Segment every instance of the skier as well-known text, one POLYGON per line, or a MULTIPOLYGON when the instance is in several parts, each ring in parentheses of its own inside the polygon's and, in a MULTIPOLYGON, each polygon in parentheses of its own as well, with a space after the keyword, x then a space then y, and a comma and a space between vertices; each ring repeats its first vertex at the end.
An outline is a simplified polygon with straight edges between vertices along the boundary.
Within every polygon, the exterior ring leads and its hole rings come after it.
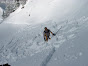
POLYGON ((7 63, 5 64, 1 65, 3 66, 11 66, 7 63))
POLYGON ((16 3, 16 1, 19 2, 19 0, 15 0, 16 3))
POLYGON ((50 33, 55 36, 54 32, 53 34, 49 29, 46 28, 48 27, 43 28, 45 29, 43 33, 44 37, 44 40, 47 41, 49 40, 47 39, 52 39, 50 37, 50 33))

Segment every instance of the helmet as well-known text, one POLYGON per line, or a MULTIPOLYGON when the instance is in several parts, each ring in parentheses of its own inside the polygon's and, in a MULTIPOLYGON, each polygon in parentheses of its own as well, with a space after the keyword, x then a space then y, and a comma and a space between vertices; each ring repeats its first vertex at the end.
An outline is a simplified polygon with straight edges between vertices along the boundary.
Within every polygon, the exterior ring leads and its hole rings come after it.
POLYGON ((43 28, 46 29, 47 29, 47 27, 43 28))

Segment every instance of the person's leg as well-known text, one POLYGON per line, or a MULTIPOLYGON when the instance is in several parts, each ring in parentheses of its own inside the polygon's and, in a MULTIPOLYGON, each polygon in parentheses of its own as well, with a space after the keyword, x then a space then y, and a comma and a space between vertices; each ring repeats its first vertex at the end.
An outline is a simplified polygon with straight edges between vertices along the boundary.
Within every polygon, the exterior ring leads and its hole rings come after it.
POLYGON ((50 37, 50 32, 48 35, 48 39, 52 39, 50 37))
POLYGON ((48 36, 46 34, 46 41, 48 41, 48 36))
POLYGON ((48 35, 48 39, 52 39, 49 37, 48 35))
POLYGON ((48 37, 45 33, 44 38, 45 39, 43 40, 48 41, 48 37))

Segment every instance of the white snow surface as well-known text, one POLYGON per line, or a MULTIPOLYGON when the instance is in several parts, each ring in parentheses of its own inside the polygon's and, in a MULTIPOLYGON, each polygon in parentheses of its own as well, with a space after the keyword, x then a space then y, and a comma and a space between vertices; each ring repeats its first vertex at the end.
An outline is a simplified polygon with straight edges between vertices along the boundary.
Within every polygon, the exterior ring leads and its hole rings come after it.
POLYGON ((0 17, 2 15, 3 11, 1 7, 0 8, 0 17))
POLYGON ((65 0, 67 1, 61 0, 28 0, 27 4, 23 6, 26 8, 20 9, 23 7, 21 6, 13 13, 6 19, 8 20, 5 20, 5 23, 20 24, 36 24, 43 23, 49 20, 53 20, 56 21, 67 18, 68 16, 69 14, 69 16, 74 14, 77 13, 80 8, 85 4, 87 0, 84 1, 84 0, 79 1, 81 0, 65 0))
POLYGON ((3 11, 1 7, 0 8, 0 23, 2 19, 2 17, 3 11))
POLYGON ((86 8, 88 2, 87 0, 65 0, 67 1, 61 0, 28 0, 27 4, 26 5, 25 4, 23 10, 21 4, 20 6, 15 12, 11 13, 9 17, 4 20, 0 25, 0 64, 8 63, 12 66, 86 66, 88 65, 87 60, 88 62, 87 56, 88 58, 88 50, 87 52, 88 47, 87 42, 88 44, 88 35, 87 37, 88 31, 88 17, 87 12, 88 8, 86 8), (52 36, 51 34, 51 40, 50 40, 47 42, 44 41, 43 36, 44 27, 48 27, 51 31, 55 33, 59 30, 59 31, 56 36, 52 36), (86 12, 85 10, 86 9, 86 12))

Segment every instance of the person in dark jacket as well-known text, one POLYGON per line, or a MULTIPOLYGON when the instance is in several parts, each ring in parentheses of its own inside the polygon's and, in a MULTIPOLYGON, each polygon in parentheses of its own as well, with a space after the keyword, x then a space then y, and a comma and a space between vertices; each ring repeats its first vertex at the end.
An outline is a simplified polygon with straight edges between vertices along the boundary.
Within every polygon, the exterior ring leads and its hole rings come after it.
POLYGON ((47 41, 49 40, 47 39, 52 39, 50 37, 50 33, 55 36, 55 34, 51 32, 52 31, 46 28, 48 27, 43 28, 45 29, 43 33, 44 37, 44 40, 47 41))
POLYGON ((19 2, 19 0, 15 0, 16 3, 16 1, 19 2))
POLYGON ((12 66, 7 63, 2 65, 3 66, 12 66))

